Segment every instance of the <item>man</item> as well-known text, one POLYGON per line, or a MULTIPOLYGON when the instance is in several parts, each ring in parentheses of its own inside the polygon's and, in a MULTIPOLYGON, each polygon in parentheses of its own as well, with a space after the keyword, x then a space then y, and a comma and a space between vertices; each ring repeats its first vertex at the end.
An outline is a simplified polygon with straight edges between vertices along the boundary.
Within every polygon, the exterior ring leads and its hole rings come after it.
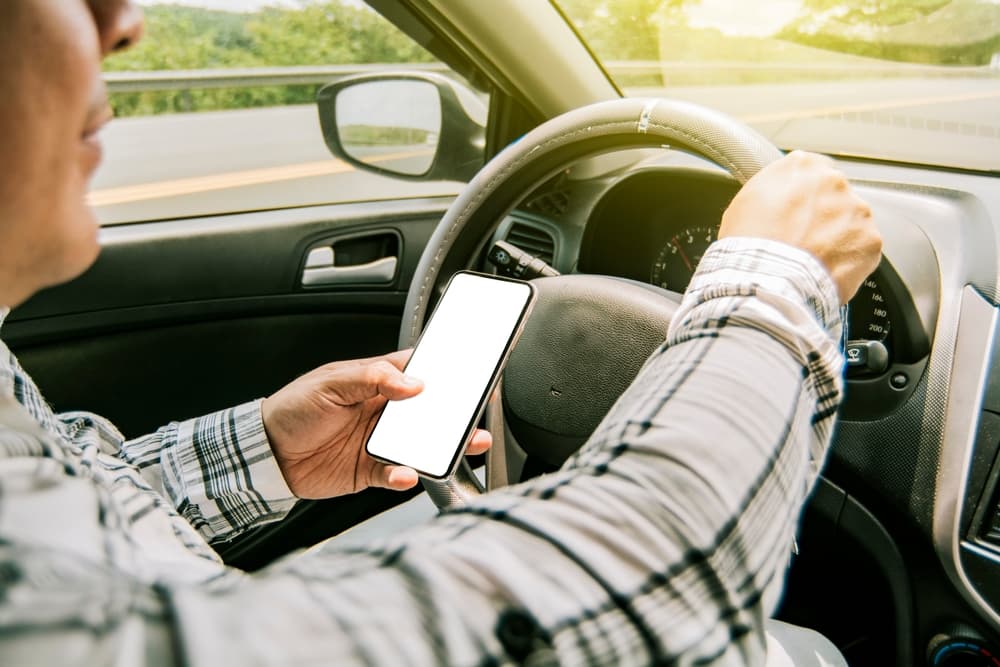
MULTIPOLYGON (((768 167, 744 187, 724 216, 719 241, 705 255, 668 334, 668 345, 654 355, 585 446, 557 473, 486 495, 467 507, 379 544, 346 552, 327 547, 288 559, 252 576, 222 566, 205 540, 226 539, 256 524, 282 517, 296 497, 329 497, 376 485, 407 489, 417 482, 413 470, 380 466, 363 455, 363 442, 372 418, 387 400, 404 400, 422 389, 400 371, 407 353, 321 367, 264 400, 188 422, 171 424, 152 435, 125 443, 112 425, 94 414, 54 415, 5 348, 0 362, 0 664, 407 664, 596 663, 761 664, 764 622, 776 604, 799 512, 827 447, 842 385, 838 311, 877 264, 881 243, 867 209, 827 159, 798 152, 768 167)), ((11 55, 0 63, 0 82, 10 94, 0 113, 0 156, 8 167, 0 178, 0 303, 13 308, 41 288, 70 280, 98 255, 94 218, 83 202, 87 182, 100 156, 95 134, 109 116, 100 74, 100 58, 139 39, 142 16, 128 0, 10 0, 0 4, 0 37, 11 55)), ((490 439, 480 432, 472 449, 483 452, 490 439)))

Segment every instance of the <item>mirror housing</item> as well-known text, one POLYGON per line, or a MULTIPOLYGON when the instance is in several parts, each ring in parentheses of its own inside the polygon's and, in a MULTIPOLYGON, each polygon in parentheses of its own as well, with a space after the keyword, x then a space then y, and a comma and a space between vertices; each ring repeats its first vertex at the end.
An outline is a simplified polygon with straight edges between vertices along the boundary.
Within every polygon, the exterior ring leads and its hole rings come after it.
POLYGON ((316 94, 320 123, 326 145, 334 156, 362 170, 405 179, 424 181, 442 180, 467 181, 483 166, 487 109, 477 93, 450 78, 435 73, 404 71, 350 76, 325 86, 316 94), (436 108, 427 92, 432 88, 436 93, 436 108), (366 121, 363 125, 357 122, 359 118, 366 121), (397 99, 402 94, 409 99, 397 99))

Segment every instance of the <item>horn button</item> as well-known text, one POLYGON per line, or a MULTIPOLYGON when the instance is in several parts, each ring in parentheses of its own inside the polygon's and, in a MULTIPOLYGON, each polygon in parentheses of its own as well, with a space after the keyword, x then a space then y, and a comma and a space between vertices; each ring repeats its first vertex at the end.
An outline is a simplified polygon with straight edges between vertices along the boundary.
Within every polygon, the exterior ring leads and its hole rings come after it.
POLYGON ((617 278, 579 274, 537 279, 533 283, 537 289, 537 301, 523 333, 506 366, 503 383, 505 414, 511 432, 526 453, 553 465, 560 465, 584 443, 613 404, 634 378, 647 358, 664 341, 670 321, 679 304, 680 295, 647 285, 617 278))

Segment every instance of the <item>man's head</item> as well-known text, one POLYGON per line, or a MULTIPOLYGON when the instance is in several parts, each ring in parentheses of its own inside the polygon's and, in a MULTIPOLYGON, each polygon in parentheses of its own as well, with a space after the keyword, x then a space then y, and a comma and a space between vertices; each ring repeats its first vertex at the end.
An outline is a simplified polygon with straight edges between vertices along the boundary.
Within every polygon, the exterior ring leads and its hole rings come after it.
POLYGON ((134 43, 142 35, 142 12, 128 0, 3 0, 0 4, 0 43, 5 51, 0 61, 0 88, 6 95, 0 110, 0 262, 0 305, 15 306, 42 288, 69 280, 84 271, 95 260, 98 250, 96 220, 84 201, 87 188, 102 153, 96 134, 111 115, 99 68, 103 56, 134 43))

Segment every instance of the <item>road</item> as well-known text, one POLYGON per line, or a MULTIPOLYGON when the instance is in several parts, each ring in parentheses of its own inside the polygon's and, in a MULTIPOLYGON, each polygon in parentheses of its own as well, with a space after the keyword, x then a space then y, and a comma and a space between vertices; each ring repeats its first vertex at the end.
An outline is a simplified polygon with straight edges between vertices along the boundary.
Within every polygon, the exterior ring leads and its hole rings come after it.
MULTIPOLYGON (((103 223, 165 218, 395 196, 457 193, 458 184, 405 181, 367 174, 331 157, 324 144, 315 106, 303 106, 117 119, 102 133, 107 157, 94 179, 91 198, 103 223)), ((628 89, 634 96, 665 96, 691 101, 727 112, 764 132, 783 148, 808 148, 825 152, 888 157, 918 162, 955 164, 974 168, 1000 170, 1000 76, 995 78, 871 79, 860 81, 628 89)))
POLYGON ((315 106, 302 106, 116 119, 101 133, 106 158, 92 181, 91 199, 103 224, 324 203, 334 201, 375 199, 396 193, 417 196, 455 193, 459 185, 452 183, 424 183, 394 179, 361 172, 331 156, 321 135, 315 106))

